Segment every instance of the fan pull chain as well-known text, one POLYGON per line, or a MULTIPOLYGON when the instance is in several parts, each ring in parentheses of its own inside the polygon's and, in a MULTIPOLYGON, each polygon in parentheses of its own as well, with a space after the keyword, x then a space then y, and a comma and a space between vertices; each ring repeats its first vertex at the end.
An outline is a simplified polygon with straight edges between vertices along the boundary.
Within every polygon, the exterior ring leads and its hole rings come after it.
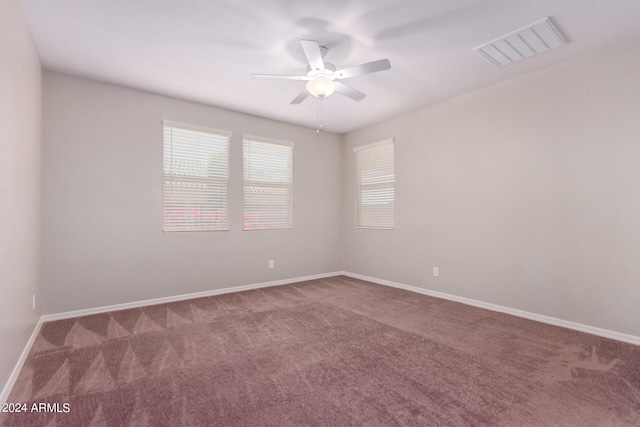
POLYGON ((320 132, 321 132, 323 127, 322 118, 322 98, 318 98, 317 119, 318 127, 317 125, 316 133, 316 137, 319 137, 320 132))

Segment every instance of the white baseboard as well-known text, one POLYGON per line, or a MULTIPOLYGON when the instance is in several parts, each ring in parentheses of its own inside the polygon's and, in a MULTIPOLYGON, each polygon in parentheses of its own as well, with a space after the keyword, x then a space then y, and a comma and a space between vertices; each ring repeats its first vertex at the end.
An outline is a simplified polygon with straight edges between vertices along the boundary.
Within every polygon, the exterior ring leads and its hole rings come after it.
POLYGON ((640 345, 640 337, 600 328, 551 317, 503 306, 449 294, 408 285, 349 272, 343 271, 339 274, 378 284, 410 291, 434 297, 453 301, 493 311, 500 312, 548 324, 591 334, 636 345, 640 345))
POLYGON ((12 389, 26 361, 33 344, 40 331, 43 321, 41 317, 35 327, 19 359, 9 377, 0 395, 0 405, 4 404, 7 400, 12 389))
POLYGON ((173 302, 197 298, 250 290, 312 280, 320 279, 340 275, 340 272, 327 273, 300 277, 240 286, 217 289, 213 290, 179 295, 138 301, 99 307, 46 315, 42 315, 42 321, 45 322, 102 313, 121 310, 173 302))

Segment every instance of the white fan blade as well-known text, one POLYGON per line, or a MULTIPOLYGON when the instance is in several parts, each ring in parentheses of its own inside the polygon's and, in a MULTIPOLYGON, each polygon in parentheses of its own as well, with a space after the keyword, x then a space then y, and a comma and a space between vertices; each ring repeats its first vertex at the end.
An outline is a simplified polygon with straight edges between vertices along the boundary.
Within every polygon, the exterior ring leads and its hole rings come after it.
POLYGON ((266 79, 287 80, 311 80, 311 78, 307 76, 286 75, 264 74, 252 74, 250 75, 252 79, 266 79))
POLYGON ((334 82, 336 87, 335 91, 352 99, 356 101, 360 101, 366 97, 366 94, 340 82, 334 82))
POLYGON ((388 59, 383 59, 381 60, 375 61, 338 70, 334 74, 336 78, 343 79, 365 74, 386 70, 392 68, 388 59))
POLYGON ((323 59, 319 44, 315 41, 305 40, 301 40, 300 42, 310 66, 312 70, 325 70, 323 59))
POLYGON ((305 88, 294 100, 292 100, 290 104, 299 104, 305 100, 310 94, 305 88))

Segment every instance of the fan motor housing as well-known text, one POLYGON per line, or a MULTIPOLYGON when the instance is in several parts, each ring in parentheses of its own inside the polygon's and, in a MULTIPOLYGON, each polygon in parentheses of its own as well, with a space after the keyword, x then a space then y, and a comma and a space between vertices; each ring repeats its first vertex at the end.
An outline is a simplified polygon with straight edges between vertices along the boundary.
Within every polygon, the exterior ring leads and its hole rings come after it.
POLYGON ((326 62, 324 62, 323 61, 325 70, 324 71, 320 70, 312 70, 310 66, 307 66, 307 71, 306 75, 313 78, 322 76, 327 77, 332 76, 336 70, 336 66, 334 64, 326 62))

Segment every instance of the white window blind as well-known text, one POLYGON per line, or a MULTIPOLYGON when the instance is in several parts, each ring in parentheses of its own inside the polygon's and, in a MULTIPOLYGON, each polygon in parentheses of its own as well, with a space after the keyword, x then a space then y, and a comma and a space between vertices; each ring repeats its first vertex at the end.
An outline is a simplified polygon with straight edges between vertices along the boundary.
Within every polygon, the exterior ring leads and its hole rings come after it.
POLYGON ((164 121, 163 168, 163 231, 201 231, 228 230, 228 160, 230 132, 203 128, 164 121))
POLYGON ((394 139, 390 139, 376 143, 354 148, 356 159, 356 194, 356 226, 359 228, 394 229, 394 212, 395 182, 394 159, 394 139))
POLYGON ((293 147, 292 143, 245 135, 243 142, 243 175, 244 179, 243 192, 243 201, 244 211, 243 230, 292 228, 292 186, 293 164, 293 147))

